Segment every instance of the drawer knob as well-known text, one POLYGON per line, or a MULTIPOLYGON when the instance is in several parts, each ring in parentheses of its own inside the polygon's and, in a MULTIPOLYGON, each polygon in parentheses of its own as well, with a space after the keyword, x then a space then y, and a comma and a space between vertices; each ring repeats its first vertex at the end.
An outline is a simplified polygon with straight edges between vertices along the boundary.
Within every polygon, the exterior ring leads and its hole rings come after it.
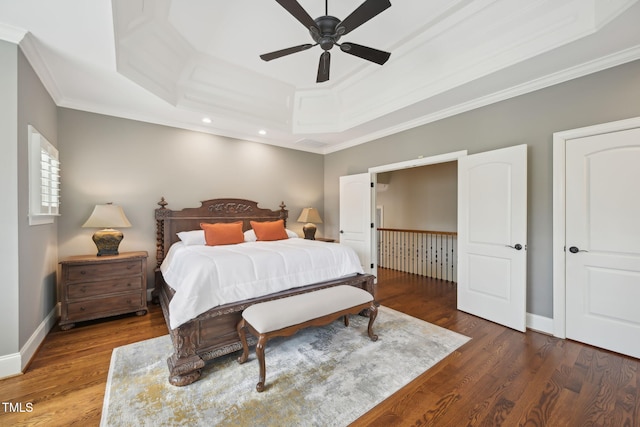
POLYGON ((86 271, 85 270, 81 270, 80 273, 81 275, 85 275, 86 273, 86 271))
POLYGON ((85 307, 80 307, 80 311, 85 311, 85 307))

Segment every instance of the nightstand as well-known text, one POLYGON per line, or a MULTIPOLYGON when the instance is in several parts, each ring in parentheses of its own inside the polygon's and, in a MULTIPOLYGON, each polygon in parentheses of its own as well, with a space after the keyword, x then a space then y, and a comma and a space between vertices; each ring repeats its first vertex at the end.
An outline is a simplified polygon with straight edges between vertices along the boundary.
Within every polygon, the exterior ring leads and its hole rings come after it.
POLYGON ((329 238, 317 237, 316 236, 315 240, 326 242, 336 242, 336 239, 329 238))
POLYGON ((63 330, 68 330, 75 326, 76 322, 96 319, 133 312, 139 315, 147 314, 146 287, 146 281, 147 271, 146 266, 148 253, 144 251, 123 253, 113 256, 101 256, 89 255, 69 257, 59 262, 60 266, 61 300, 61 316, 59 324, 63 330))

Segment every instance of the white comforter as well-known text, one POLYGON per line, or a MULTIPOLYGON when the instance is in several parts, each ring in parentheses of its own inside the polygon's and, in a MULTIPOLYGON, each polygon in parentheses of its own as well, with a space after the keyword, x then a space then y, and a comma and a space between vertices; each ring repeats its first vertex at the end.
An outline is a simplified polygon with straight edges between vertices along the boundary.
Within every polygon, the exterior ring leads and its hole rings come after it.
POLYGON ((358 256, 352 248, 340 244, 315 241, 298 238, 266 242, 249 242, 233 245, 218 246, 186 245, 181 242, 175 243, 170 249, 161 266, 161 271, 167 284, 176 291, 170 303, 170 327, 173 329, 216 306, 261 296, 288 289, 363 272, 358 256))

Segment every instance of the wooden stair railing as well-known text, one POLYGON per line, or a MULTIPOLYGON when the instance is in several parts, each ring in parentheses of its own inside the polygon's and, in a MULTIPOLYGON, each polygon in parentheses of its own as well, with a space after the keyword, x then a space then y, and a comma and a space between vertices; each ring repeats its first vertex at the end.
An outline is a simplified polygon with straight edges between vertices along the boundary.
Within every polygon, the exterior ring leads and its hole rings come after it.
POLYGON ((457 232, 452 232, 408 229, 378 228, 378 266, 394 270, 401 271, 452 282, 457 282, 457 232))

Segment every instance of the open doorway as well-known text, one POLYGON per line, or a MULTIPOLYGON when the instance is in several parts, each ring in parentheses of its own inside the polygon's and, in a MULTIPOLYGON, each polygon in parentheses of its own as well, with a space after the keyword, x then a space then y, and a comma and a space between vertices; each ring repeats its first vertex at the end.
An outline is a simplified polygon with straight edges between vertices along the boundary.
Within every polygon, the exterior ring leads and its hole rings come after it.
POLYGON ((354 235, 367 237, 358 239, 350 238, 344 242, 356 242, 366 271, 377 276, 377 232, 373 220, 376 210, 376 195, 373 187, 380 173, 452 161, 457 161, 458 239, 458 254, 456 258, 458 309, 521 331, 526 330, 527 204, 527 144, 513 146, 470 155, 463 151, 371 168, 365 173, 340 177, 340 230, 346 238, 354 235), (353 233, 342 224, 356 225, 357 233, 353 233), (351 183, 357 183, 354 191, 348 191, 351 183))
POLYGON ((372 205, 375 209, 374 214, 377 220, 376 227, 382 229, 375 232, 372 248, 376 260, 375 267, 380 262, 382 267, 402 269, 413 273, 432 276, 457 282, 457 265, 453 264, 457 259, 457 202, 458 198, 457 167, 458 159, 467 155, 467 150, 417 159, 375 167, 369 169, 372 181, 377 183, 376 191, 372 191, 372 205), (394 230, 416 230, 420 233, 408 233, 394 230), (402 261, 389 260, 390 255, 395 259, 399 256, 402 261), (403 239, 409 245, 401 245, 403 239), (430 231, 442 232, 434 235, 430 231), (441 251, 437 255, 434 250, 441 251))
POLYGON ((457 281, 457 160, 428 165, 383 172, 376 175, 376 196, 377 262, 378 267, 405 272, 452 282, 457 281))
POLYGON ((361 194, 358 199, 367 209, 350 212, 342 207, 348 194, 343 188, 344 175, 340 180, 340 223, 349 221, 354 222, 353 214, 360 214, 360 229, 364 230, 371 223, 370 233, 363 233, 371 236, 363 245, 368 272, 377 275, 376 257, 377 245, 377 234, 373 220, 376 204, 376 195, 369 183, 377 182, 377 174, 386 172, 452 161, 457 161, 458 181, 458 228, 457 283, 458 309, 521 331, 526 330, 527 204, 527 144, 523 144, 469 155, 464 151, 372 168, 366 173, 351 175, 350 179, 365 180, 360 184, 361 194))

